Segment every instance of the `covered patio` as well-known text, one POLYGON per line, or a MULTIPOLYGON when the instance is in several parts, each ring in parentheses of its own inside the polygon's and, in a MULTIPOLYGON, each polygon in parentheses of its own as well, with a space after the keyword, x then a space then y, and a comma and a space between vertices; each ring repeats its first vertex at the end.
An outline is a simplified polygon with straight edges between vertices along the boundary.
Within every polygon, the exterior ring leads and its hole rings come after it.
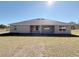
POLYGON ((47 25, 31 25, 30 27, 30 31, 31 33, 42 34, 54 34, 55 27, 54 29, 55 26, 49 25, 51 26, 47 25))

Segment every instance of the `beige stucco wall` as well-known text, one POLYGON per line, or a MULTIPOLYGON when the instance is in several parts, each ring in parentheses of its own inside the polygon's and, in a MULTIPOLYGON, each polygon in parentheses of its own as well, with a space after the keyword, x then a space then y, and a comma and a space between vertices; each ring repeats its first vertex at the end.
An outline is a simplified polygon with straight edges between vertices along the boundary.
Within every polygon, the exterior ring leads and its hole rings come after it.
POLYGON ((14 25, 10 25, 10 32, 15 33, 30 33, 30 29, 29 25, 16 25, 16 30, 14 30, 15 26, 14 25))
POLYGON ((71 27, 69 25, 65 25, 66 27, 66 31, 59 31, 59 25, 55 25, 55 32, 53 33, 58 34, 70 34, 71 32, 71 27))

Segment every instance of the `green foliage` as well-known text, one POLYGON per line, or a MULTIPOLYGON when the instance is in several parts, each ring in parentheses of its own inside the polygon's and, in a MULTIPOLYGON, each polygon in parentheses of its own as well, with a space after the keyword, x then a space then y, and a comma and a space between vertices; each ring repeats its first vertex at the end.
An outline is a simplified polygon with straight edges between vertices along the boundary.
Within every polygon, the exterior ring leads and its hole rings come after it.
POLYGON ((0 24, 0 28, 7 28, 9 26, 2 24, 0 24))
POLYGON ((72 30, 79 29, 79 24, 74 22, 69 22, 70 25, 71 23, 71 28, 72 30))

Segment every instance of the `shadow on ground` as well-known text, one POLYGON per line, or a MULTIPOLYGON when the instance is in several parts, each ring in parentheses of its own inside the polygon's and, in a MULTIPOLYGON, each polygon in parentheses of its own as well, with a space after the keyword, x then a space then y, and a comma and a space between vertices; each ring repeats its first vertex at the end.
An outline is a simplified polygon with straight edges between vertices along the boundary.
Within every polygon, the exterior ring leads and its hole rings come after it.
POLYGON ((39 36, 44 37, 42 36, 51 37, 79 37, 78 35, 70 34, 47 34, 49 35, 45 34, 28 34, 16 33, 2 33, 4 34, 0 34, 0 36, 39 36))

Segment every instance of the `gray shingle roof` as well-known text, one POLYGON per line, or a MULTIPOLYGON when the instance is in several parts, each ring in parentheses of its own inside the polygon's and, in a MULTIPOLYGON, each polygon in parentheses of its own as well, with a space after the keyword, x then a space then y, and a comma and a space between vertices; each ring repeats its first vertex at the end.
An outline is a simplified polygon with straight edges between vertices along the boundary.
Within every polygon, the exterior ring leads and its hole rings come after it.
POLYGON ((26 21, 19 22, 10 24, 11 25, 70 25, 70 24, 58 21, 50 20, 42 18, 37 18, 35 19, 34 19, 26 21))

